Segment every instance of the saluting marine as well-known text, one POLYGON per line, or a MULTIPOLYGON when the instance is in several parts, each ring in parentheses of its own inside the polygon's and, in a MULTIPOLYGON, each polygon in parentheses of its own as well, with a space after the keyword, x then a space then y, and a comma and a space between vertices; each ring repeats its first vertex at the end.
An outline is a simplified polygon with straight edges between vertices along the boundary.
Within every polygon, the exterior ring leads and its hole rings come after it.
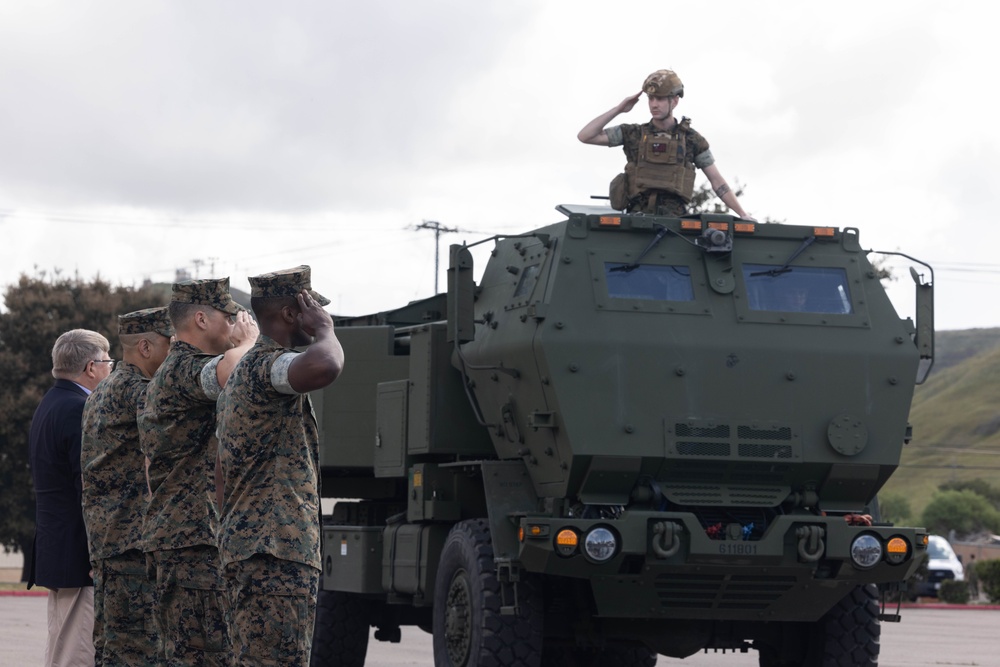
POLYGON ((147 478, 151 493, 143 523, 143 546, 154 581, 155 626, 162 640, 159 663, 170 665, 228 665, 231 658, 225 617, 227 602, 220 571, 217 537, 219 514, 217 492, 221 486, 215 425, 216 401, 237 362, 256 340, 258 330, 250 315, 232 300, 228 278, 190 281, 173 284, 169 313, 177 338, 148 386, 145 407, 139 416, 140 442, 147 460, 147 478))
POLYGON ((622 146, 627 159, 626 169, 610 183, 610 204, 618 210, 675 216, 684 215, 693 195, 696 168, 701 169, 718 197, 741 218, 752 219, 745 211, 717 168, 707 140, 691 127, 690 119, 675 120, 673 112, 684 93, 684 87, 678 76, 671 70, 658 70, 647 77, 640 92, 626 98, 613 108, 592 120, 578 134, 578 139, 584 143, 609 147, 622 146), (634 107, 643 92, 648 97, 651 120, 644 124, 628 124, 606 127, 611 120, 634 107))
POLYGON ((141 547, 142 521, 147 492, 143 455, 139 443, 137 416, 143 406, 148 382, 167 355, 173 330, 165 306, 132 312, 118 317, 118 331, 123 350, 123 360, 93 392, 84 407, 82 440, 83 516, 86 524, 95 589, 94 639, 99 665, 106 667, 126 666, 139 667, 156 665, 157 636, 152 627, 152 588, 146 575, 145 559, 141 547))
POLYGON ((220 552, 232 607, 229 625, 236 664, 309 664, 321 564, 319 445, 317 422, 307 393, 330 385, 343 369, 344 355, 329 314, 321 307, 330 301, 312 290, 309 266, 250 277, 252 307, 263 333, 234 370, 218 402, 218 437, 225 482, 225 501, 220 533, 220 552))

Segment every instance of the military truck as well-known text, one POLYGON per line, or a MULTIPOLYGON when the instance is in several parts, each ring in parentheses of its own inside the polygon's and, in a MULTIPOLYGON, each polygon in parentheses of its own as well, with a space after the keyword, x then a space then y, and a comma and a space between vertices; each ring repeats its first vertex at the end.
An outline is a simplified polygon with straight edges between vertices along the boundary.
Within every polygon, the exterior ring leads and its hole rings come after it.
POLYGON ((340 499, 323 525, 324 565, 312 664, 364 665, 371 626, 376 640, 399 641, 404 624, 432 632, 435 665, 453 667, 500 665, 654 665, 658 655, 682 658, 703 650, 758 651, 761 665, 877 665, 880 621, 900 618, 882 594, 913 574, 926 550, 927 532, 880 522, 875 497, 899 463, 914 385, 925 376, 933 357, 933 280, 914 270, 916 316, 899 318, 855 229, 757 223, 724 215, 671 218, 586 206, 559 206, 565 220, 524 234, 488 238, 489 259, 476 283, 472 245, 451 245, 447 293, 374 315, 340 320, 337 330, 349 360, 339 381, 313 398, 321 423, 323 494, 340 499))

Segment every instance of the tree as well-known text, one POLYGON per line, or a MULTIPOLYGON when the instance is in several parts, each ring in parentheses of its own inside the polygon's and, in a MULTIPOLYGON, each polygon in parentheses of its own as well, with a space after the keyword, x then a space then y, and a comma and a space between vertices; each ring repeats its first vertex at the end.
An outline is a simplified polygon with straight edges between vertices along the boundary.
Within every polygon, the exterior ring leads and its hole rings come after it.
POLYGON ((879 493, 879 508, 882 521, 891 523, 895 525, 908 525, 912 516, 912 511, 909 500, 904 494, 887 492, 888 493, 879 493))
MULTIPOLYGON (((41 271, 32 278, 22 274, 17 284, 8 286, 4 293, 6 311, 0 314, 0 376, 5 379, 0 385, 0 543, 7 551, 20 551, 26 555, 25 564, 27 568, 34 529, 34 499, 28 460, 28 434, 34 410, 53 381, 51 374, 51 347, 61 333, 74 328, 92 329, 105 335, 111 343, 112 357, 121 358, 117 332, 117 314, 165 304, 169 299, 167 287, 152 285, 138 288, 111 285, 97 277, 90 284, 77 278, 62 278, 57 273, 50 277, 41 271)), ((22 574, 22 580, 26 580, 26 569, 22 574)))
POLYGON ((996 509, 1000 510, 1000 487, 995 487, 985 480, 981 478, 975 478, 970 480, 953 481, 945 482, 938 487, 941 491, 952 490, 958 491, 965 490, 971 490, 987 499, 993 504, 996 509))
POLYGON ((931 533, 946 535, 952 529, 959 538, 982 531, 1000 532, 1000 513, 988 499, 971 490, 948 490, 935 492, 923 513, 923 523, 931 533))

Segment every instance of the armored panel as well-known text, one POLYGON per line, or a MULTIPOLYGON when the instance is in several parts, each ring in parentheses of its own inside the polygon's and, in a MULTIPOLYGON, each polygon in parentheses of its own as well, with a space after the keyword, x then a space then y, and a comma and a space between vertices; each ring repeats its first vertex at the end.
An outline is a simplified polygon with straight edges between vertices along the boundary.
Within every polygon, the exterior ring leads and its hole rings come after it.
POLYGON ((412 384, 409 405, 408 449, 410 454, 438 454, 484 456, 494 456, 494 450, 485 427, 477 422, 468 398, 463 387, 461 373, 450 364, 453 347, 446 339, 446 327, 444 323, 434 323, 411 331, 410 367, 409 376, 412 384))
POLYGON ((433 587, 441 552, 451 526, 439 524, 426 525, 404 524, 393 524, 384 528, 384 541, 387 547, 383 552, 382 561, 382 584, 386 592, 424 598, 429 602, 433 597, 433 587))
POLYGON ((324 526, 323 531, 323 589, 366 594, 377 594, 382 592, 380 564, 382 557, 382 527, 344 526, 324 526))
POLYGON ((379 384, 377 388, 376 415, 376 427, 374 464, 376 477, 402 477, 406 472, 407 403, 409 380, 398 380, 379 384))
POLYGON ((376 394, 378 383, 407 378, 408 357, 394 355, 394 329, 388 326, 372 327, 342 327, 337 329, 337 335, 345 351, 345 367, 340 377, 330 386, 312 394, 320 431, 320 461, 322 467, 359 468, 370 468, 374 465, 376 426, 376 394))

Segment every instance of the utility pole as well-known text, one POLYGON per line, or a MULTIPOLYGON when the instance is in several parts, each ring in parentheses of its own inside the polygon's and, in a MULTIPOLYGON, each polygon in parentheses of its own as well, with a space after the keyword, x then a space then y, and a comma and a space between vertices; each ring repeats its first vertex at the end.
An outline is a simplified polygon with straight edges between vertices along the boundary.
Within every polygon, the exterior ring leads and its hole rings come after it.
POLYGON ((440 235, 444 233, 456 233, 461 230, 457 228, 451 228, 442 226, 440 222, 424 220, 421 224, 414 226, 415 230, 429 229, 433 230, 435 234, 435 245, 434 288, 434 293, 438 294, 439 266, 439 243, 440 235))

